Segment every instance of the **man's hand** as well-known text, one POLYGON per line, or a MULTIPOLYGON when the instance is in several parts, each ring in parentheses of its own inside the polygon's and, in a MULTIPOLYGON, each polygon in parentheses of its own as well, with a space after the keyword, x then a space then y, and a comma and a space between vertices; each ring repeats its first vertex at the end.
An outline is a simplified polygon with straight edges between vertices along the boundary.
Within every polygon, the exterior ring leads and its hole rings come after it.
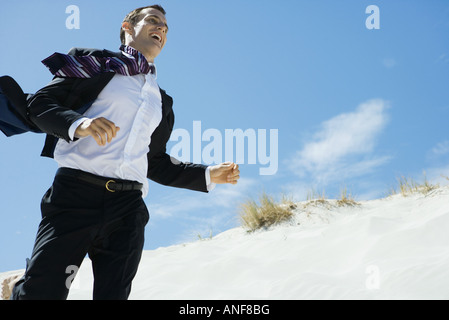
POLYGON ((80 125, 78 127, 75 132, 75 137, 80 138, 91 136, 95 139, 98 145, 103 146, 107 144, 105 143, 110 143, 113 138, 115 138, 117 133, 120 129, 119 127, 116 127, 114 123, 102 117, 99 118, 91 119, 85 121, 80 125))
POLYGON ((230 183, 235 185, 238 181, 240 172, 237 164, 230 162, 226 162, 221 164, 210 167, 210 175, 212 183, 221 184, 230 183))

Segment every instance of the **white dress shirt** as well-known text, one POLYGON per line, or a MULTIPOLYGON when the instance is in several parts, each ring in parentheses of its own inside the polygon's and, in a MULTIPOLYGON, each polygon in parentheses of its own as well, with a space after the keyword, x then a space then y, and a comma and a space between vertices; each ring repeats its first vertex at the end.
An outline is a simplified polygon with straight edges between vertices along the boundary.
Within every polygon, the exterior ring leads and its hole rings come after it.
MULTIPOLYGON (((149 185, 147 177, 148 162, 147 157, 152 134, 159 124, 162 118, 162 104, 160 92, 156 79, 156 73, 150 73, 146 75, 141 74, 132 76, 127 76, 116 74, 102 91, 89 109, 84 113, 85 117, 72 124, 69 130, 69 136, 73 140, 76 128, 87 118, 103 117, 111 121, 120 128, 115 138, 104 146, 99 146, 93 137, 89 136, 69 143, 60 138, 54 151, 54 158, 60 167, 66 167, 80 170, 101 176, 113 178, 137 181, 143 184, 142 196, 147 197, 149 185)), ((208 190, 212 190, 216 184, 210 184, 210 177, 209 168, 207 168, 205 177, 208 190)))

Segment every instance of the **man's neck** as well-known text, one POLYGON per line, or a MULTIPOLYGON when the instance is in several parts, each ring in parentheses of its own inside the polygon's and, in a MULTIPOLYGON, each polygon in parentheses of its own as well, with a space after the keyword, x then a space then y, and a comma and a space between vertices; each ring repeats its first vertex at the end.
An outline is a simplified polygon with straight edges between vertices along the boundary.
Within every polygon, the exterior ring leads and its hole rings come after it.
POLYGON ((136 50, 140 52, 146 59, 148 63, 153 63, 154 65, 154 57, 150 55, 146 52, 143 50, 141 50, 136 46, 132 44, 125 44, 130 47, 131 47, 136 50))

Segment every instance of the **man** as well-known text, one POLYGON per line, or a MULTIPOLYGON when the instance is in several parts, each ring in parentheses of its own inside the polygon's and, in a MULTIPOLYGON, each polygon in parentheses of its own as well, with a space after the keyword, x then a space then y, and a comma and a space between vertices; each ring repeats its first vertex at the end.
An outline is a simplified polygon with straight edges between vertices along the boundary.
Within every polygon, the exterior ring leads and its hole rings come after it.
POLYGON ((93 299, 127 299, 139 264, 144 242, 144 229, 149 217, 143 198, 148 194, 148 178, 165 185, 204 192, 211 190, 217 182, 236 184, 239 178, 239 167, 233 163, 225 163, 211 167, 180 162, 166 154, 166 144, 173 128, 174 120, 171 97, 157 85, 154 61, 166 44, 168 28, 164 9, 158 5, 136 9, 125 17, 120 32, 122 44, 120 52, 86 49, 73 49, 66 55, 56 54, 43 61, 56 76, 50 84, 29 98, 26 122, 34 129, 46 133, 47 137, 42 155, 54 158, 59 166, 52 186, 43 197, 41 205, 42 217, 31 259, 27 261, 26 273, 14 286, 11 299, 65 299, 69 291, 68 279, 74 267, 78 268, 87 253, 92 261, 94 277, 93 299))

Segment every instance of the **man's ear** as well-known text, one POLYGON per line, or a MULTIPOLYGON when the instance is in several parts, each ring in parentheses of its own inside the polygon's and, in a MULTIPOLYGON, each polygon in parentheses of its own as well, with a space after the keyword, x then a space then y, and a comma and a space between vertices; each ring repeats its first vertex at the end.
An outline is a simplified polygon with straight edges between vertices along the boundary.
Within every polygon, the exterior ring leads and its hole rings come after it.
POLYGON ((133 35, 133 31, 134 31, 131 24, 128 22, 123 22, 122 26, 122 30, 123 30, 130 35, 133 35))

